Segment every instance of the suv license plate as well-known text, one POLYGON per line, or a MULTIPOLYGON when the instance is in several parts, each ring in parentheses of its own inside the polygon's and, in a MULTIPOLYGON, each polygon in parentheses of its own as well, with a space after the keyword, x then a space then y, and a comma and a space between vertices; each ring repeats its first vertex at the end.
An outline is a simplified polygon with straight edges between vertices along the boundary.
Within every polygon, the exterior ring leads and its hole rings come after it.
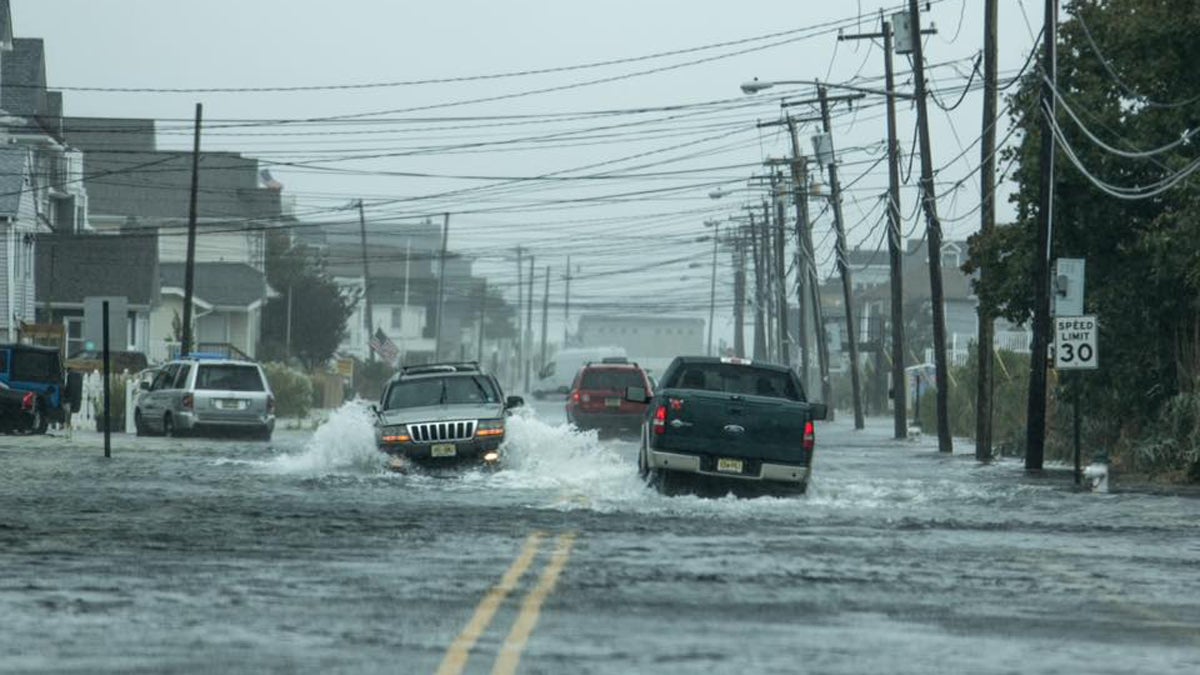
POLYGON ((246 401, 239 399, 219 399, 217 402, 218 406, 217 407, 222 410, 241 410, 245 408, 246 401))
POLYGON ((743 473, 743 461, 734 459, 719 458, 717 462, 717 469, 720 472, 735 473, 743 473))
POLYGON ((456 456, 457 452, 456 446, 453 444, 435 444, 431 446, 431 457, 452 457, 456 456))

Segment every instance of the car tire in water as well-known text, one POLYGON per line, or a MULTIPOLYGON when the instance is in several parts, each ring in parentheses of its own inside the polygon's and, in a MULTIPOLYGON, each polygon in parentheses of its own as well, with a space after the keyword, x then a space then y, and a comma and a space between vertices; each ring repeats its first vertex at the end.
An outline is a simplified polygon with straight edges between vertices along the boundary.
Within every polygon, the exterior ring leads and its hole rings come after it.
POLYGON ((45 431, 48 426, 48 421, 45 416, 44 408, 41 403, 41 399, 37 399, 33 408, 33 416, 29 421, 28 426, 20 430, 23 433, 28 435, 45 433, 45 431))
POLYGON ((134 422, 136 436, 145 436, 149 435, 140 411, 135 409, 134 422))
POLYGON ((179 434, 175 427, 174 422, 170 414, 164 415, 163 424, 163 435, 169 437, 178 437, 179 434))

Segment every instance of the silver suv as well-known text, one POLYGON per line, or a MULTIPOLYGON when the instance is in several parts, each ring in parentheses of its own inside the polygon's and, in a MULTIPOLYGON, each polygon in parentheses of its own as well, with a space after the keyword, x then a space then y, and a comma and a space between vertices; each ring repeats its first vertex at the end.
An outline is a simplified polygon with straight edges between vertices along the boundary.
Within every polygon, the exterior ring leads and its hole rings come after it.
POLYGON ((169 362, 157 369, 151 381, 142 380, 140 393, 135 404, 135 424, 138 436, 156 433, 170 436, 209 432, 235 432, 249 434, 262 440, 270 440, 275 424, 275 398, 263 370, 254 362, 224 359, 186 358, 169 362))
POLYGON ((404 471, 411 462, 427 467, 453 466, 482 463, 486 467, 496 467, 501 459, 501 446, 505 437, 505 418, 511 409, 524 405, 523 399, 513 396, 506 398, 494 377, 481 371, 477 363, 465 362, 403 367, 386 385, 380 403, 375 409, 377 416, 377 441, 379 449, 391 456, 391 469, 404 471))

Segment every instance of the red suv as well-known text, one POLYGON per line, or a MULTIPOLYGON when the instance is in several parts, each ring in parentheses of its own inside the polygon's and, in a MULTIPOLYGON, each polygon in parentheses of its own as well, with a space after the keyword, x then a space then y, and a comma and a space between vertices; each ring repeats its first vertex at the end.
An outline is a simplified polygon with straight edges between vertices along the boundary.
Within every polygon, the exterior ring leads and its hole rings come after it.
POLYGON ((643 388, 649 397, 653 395, 650 380, 642 368, 621 358, 609 358, 600 363, 588 363, 576 374, 566 406, 567 421, 580 429, 595 429, 604 434, 614 434, 637 435, 640 431, 647 404, 630 401, 625 398, 627 387, 643 388))

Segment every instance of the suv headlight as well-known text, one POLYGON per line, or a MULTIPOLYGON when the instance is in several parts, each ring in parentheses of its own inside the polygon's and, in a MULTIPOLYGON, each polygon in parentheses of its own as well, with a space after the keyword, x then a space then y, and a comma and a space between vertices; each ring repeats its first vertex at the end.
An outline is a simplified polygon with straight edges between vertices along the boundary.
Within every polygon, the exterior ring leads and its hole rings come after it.
POLYGON ((406 427, 402 426, 389 426, 380 428, 380 442, 386 444, 396 444, 407 443, 411 440, 406 427))
POLYGON ((476 430, 476 438, 492 438, 505 436, 505 421, 502 419, 489 419, 479 420, 476 430))

